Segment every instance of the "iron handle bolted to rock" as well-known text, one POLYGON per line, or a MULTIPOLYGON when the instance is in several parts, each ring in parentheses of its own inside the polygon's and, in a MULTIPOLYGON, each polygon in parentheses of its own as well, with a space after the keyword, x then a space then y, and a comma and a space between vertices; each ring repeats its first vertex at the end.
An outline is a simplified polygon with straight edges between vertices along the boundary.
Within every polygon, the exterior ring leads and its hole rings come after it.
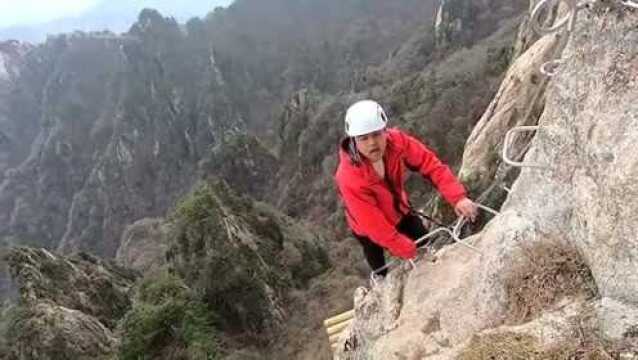
MULTIPOLYGON (((466 218, 462 216, 456 220, 455 224, 452 229, 453 238, 456 239, 461 240, 460 235, 461 237, 461 230, 463 226, 467 223, 467 218, 466 218)), ((479 203, 475 202, 475 204, 478 208, 490 213, 495 216, 499 214, 500 213, 491 208, 479 203)))
MULTIPOLYGON (((482 255, 482 252, 477 248, 463 241, 459 236, 460 230, 467 220, 463 217, 459 217, 455 222, 452 230, 447 227, 440 227, 432 231, 418 239, 414 242, 417 246, 426 240, 440 233, 447 233, 456 242, 482 255)), ((388 268, 398 261, 396 258, 383 266, 372 271, 370 276, 370 280, 373 286, 377 284, 377 278, 379 273, 388 268)), ((500 214, 495 210, 479 203, 475 203, 477 207, 494 215, 500 214)), ((412 270, 416 268, 416 263, 413 259, 409 259, 408 262, 412 266, 412 270)))
MULTIPOLYGON (((580 3, 576 0, 542 0, 536 4, 536 5, 532 11, 530 18, 532 29, 541 36, 555 32, 559 30, 566 25, 568 26, 568 33, 572 31, 574 27, 578 11, 585 7, 598 3, 607 6, 614 5, 609 3, 609 1, 597 0, 586 0, 580 3), (540 17, 542 10, 549 9, 549 5, 553 5, 561 1, 568 5, 568 9, 567 14, 562 18, 554 22, 554 24, 548 27, 543 27, 540 21, 540 17)), ((635 9, 638 9, 638 3, 634 0, 615 0, 615 4, 621 5, 635 9)))
MULTIPOLYGON (((418 246, 422 242, 430 238, 439 233, 444 232, 450 234, 450 236, 454 236, 452 232, 446 227, 439 227, 418 239, 414 242, 418 246)), ((376 278, 379 273, 387 269, 398 261, 397 259, 393 259, 387 263, 383 266, 372 271, 370 277, 372 283, 376 285, 376 278)), ((411 259, 407 261, 409 261, 414 268, 416 267, 415 262, 411 259)))
POLYGON ((577 0, 542 0, 536 4, 536 5, 532 11, 530 19, 532 29, 538 34, 542 36, 543 35, 549 34, 557 31, 566 25, 568 25, 568 31, 572 31, 578 10, 585 6, 585 3, 578 4, 577 0), (542 10, 548 9, 556 3, 562 1, 568 5, 568 12, 564 17, 556 21, 550 27, 543 27, 540 21, 542 10))
POLYGON ((536 125, 537 126, 519 126, 511 128, 506 134, 503 145, 502 154, 502 160, 507 164, 514 167, 521 167, 544 168, 548 168, 550 167, 541 164, 533 163, 526 164, 522 162, 512 160, 508 156, 509 151, 508 151, 511 144, 511 140, 514 133, 519 132, 532 131, 536 131, 540 129, 540 126, 536 125))

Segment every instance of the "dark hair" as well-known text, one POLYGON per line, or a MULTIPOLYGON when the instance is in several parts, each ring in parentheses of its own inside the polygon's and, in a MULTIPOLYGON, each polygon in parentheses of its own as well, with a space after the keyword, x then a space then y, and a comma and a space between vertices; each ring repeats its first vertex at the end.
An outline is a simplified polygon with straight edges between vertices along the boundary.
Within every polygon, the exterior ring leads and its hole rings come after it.
POLYGON ((353 137, 345 137, 341 142, 341 146, 343 150, 347 152, 351 161, 353 165, 358 166, 362 163, 362 159, 360 154, 357 149, 355 141, 353 137))
POLYGON ((358 166, 362 161, 361 156, 359 152, 356 147, 355 139, 352 137, 349 138, 348 150, 352 163, 358 166))

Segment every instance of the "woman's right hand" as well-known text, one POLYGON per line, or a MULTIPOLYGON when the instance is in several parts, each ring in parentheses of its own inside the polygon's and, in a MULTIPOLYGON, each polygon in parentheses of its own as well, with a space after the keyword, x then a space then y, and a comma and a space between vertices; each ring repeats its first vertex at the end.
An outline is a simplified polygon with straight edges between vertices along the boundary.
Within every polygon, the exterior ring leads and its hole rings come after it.
POLYGON ((406 260, 411 259, 415 257, 417 253, 417 249, 415 243, 404 236, 400 236, 394 245, 388 248, 388 249, 392 255, 406 260))
POLYGON ((454 208, 456 215, 460 217, 464 217, 468 219, 472 222, 476 220, 478 213, 478 208, 476 204, 472 201, 469 198, 465 197, 456 204, 454 208))

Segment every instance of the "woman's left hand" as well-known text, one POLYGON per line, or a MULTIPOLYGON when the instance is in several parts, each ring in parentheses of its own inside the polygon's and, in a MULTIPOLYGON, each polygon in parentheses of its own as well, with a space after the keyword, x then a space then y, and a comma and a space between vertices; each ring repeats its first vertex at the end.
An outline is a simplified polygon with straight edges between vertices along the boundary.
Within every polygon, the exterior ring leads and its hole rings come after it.
POLYGON ((457 216, 462 216, 468 219, 472 222, 474 222, 477 216, 478 212, 478 208, 476 204, 468 198, 466 197, 456 203, 454 209, 457 216))

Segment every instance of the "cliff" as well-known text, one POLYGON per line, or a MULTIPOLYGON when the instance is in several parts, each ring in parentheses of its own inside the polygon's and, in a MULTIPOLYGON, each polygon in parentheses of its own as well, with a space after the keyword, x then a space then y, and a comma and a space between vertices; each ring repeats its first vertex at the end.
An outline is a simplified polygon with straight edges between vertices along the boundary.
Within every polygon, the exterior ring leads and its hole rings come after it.
POLYGON ((491 109, 474 131, 464 158, 468 171, 480 171, 489 179, 493 175, 472 167, 472 152, 494 150, 506 129, 515 124, 529 124, 525 114, 536 111, 530 96, 543 82, 520 87, 531 75, 542 81, 536 72, 540 63, 560 57, 562 61, 555 76, 550 79, 544 94, 545 104, 538 122, 539 127, 523 160, 523 164, 536 164, 540 167, 524 167, 516 178, 497 216, 487 223, 483 230, 467 239, 480 253, 459 245, 449 246, 437 253, 435 261, 421 261, 413 271, 400 267, 379 285, 369 290, 359 289, 355 296, 355 322, 341 338, 337 359, 385 359, 426 358, 438 359, 531 358, 570 358, 574 356, 610 356, 614 358, 631 358, 637 354, 638 299, 635 292, 638 278, 635 233, 635 209, 631 199, 637 194, 632 178, 637 168, 630 148, 635 141, 637 45, 636 14, 627 7, 619 6, 600 10, 581 10, 575 28, 562 52, 551 52, 555 34, 542 38, 514 63, 501 89, 500 105, 514 85, 519 86, 501 111, 509 113, 509 122, 490 123, 503 118, 491 109), (511 115, 521 103, 526 111, 511 115))

